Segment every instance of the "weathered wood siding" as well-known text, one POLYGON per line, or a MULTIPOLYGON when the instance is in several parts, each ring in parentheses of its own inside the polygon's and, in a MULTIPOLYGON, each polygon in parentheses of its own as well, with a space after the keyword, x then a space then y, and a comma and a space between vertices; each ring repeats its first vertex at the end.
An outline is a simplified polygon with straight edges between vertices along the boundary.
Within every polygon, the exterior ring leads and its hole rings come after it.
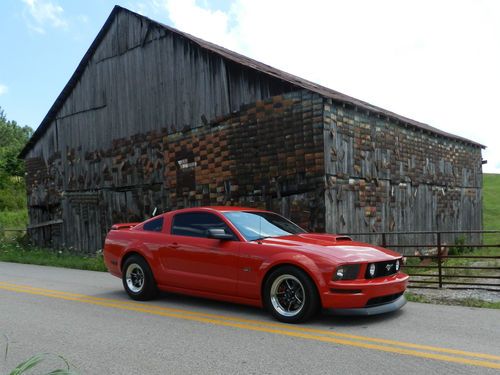
MULTIPOLYGON (((291 91, 293 85, 248 68, 243 68, 217 54, 201 49, 193 42, 169 31, 153 26, 128 12, 119 12, 109 30, 87 65, 80 79, 47 131, 27 154, 29 208, 31 231, 35 242, 48 244, 56 241, 58 246, 68 246, 68 236, 73 236, 70 229, 62 230, 60 222, 73 221, 74 215, 85 218, 75 228, 75 235, 83 241, 91 241, 84 248, 101 248, 102 234, 92 234, 92 240, 82 239, 88 235, 87 222, 93 222, 104 231, 111 220, 92 214, 97 202, 126 202, 134 207, 131 186, 144 185, 142 192, 157 204, 165 206, 164 195, 161 189, 163 185, 163 166, 155 165, 157 176, 146 181, 140 176, 122 178, 94 161, 102 156, 98 153, 88 160, 87 155, 98 150, 111 150, 117 147, 115 140, 162 129, 169 133, 197 127, 239 109, 241 105, 255 102, 274 95, 291 91)), ((115 203, 106 203, 114 213, 120 205, 115 203)), ((162 157, 148 158, 151 163, 163 162, 162 157)), ((136 163, 147 162, 143 158, 136 163)))
POLYGON ((85 67, 82 74, 47 130, 26 155, 30 235, 36 244, 89 252, 101 249, 105 235, 112 223, 143 220, 156 206, 164 210, 203 204, 236 204, 263 207, 282 213, 307 228, 318 231, 345 232, 481 228, 481 151, 479 147, 427 133, 347 106, 253 68, 227 59, 221 54, 200 47, 196 41, 152 23, 128 11, 119 11, 85 67))
POLYGON ((168 128, 170 132, 203 125, 202 115, 208 122, 213 119, 239 109, 241 105, 254 102, 292 89, 290 85, 254 71, 236 66, 219 55, 200 49, 196 44, 167 30, 153 27, 127 12, 120 12, 92 58, 80 81, 58 114, 59 139, 63 142, 60 146, 91 148, 109 148, 113 139, 130 136, 140 131, 145 132, 160 128, 168 128))
POLYGON ((323 190, 323 98, 306 90, 273 97, 244 106, 239 110, 215 121, 210 125, 173 133, 165 127, 113 140, 110 148, 84 151, 82 147, 68 148, 65 154, 67 179, 58 178, 57 171, 63 160, 62 155, 56 154, 47 161, 29 168, 31 196, 40 199, 40 211, 45 213, 44 218, 35 216, 37 208, 30 203, 31 218, 51 225, 31 229, 32 237, 38 244, 57 247, 68 247, 78 251, 91 252, 101 248, 106 233, 113 223, 144 220, 157 206, 161 211, 200 205, 241 205, 271 209, 290 217, 307 229, 324 231, 323 190), (51 192, 51 201, 56 211, 48 211, 47 191, 51 192))
MULTIPOLYGON (((420 130, 331 101, 325 100, 325 125, 324 132, 326 188, 325 197, 327 232, 350 233, 394 231, 477 230, 482 229, 482 186, 481 149, 458 141, 436 136, 420 130)), ((411 244, 422 244, 435 242, 435 236, 407 235, 387 237, 390 243, 411 244)), ((359 237, 380 243, 380 236, 359 237)), ((455 236, 447 235, 442 240, 452 244, 455 236)))

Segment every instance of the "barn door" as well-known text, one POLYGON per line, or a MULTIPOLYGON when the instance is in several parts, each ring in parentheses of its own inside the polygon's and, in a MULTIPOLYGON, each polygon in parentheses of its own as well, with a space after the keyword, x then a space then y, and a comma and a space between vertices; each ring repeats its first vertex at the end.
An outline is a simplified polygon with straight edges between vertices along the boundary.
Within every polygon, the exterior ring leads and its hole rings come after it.
POLYGON ((101 218, 99 204, 99 194, 96 192, 81 192, 77 193, 66 193, 66 200, 67 210, 65 210, 65 242, 73 245, 74 250, 84 253, 94 253, 102 248, 103 244, 103 239, 101 229, 101 218))

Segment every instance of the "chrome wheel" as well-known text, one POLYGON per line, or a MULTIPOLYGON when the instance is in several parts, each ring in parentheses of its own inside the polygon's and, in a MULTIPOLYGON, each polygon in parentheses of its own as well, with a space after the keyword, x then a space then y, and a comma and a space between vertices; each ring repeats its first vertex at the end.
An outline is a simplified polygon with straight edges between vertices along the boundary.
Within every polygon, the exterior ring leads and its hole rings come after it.
POLYGON ((306 302, 304 287, 298 278, 289 274, 284 274, 277 277, 273 282, 270 289, 270 297, 272 305, 279 314, 286 317, 293 317, 299 314, 302 310, 306 302))
POLYGON ((130 291, 134 293, 140 293, 143 288, 144 284, 144 271, 139 265, 135 263, 131 263, 126 270, 125 278, 127 286, 130 291))

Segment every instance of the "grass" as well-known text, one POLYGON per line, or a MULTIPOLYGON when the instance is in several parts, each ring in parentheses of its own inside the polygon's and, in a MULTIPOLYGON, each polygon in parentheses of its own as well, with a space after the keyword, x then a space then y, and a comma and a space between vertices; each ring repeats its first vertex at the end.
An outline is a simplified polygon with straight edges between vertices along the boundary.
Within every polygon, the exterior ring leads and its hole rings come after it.
MULTIPOLYGON (((48 372, 43 371, 47 375, 77 375, 77 373, 72 370, 71 367, 74 367, 63 357, 59 355, 48 353, 41 353, 32 356, 23 362, 17 365, 15 369, 10 372, 9 375, 20 375, 30 373, 32 373, 32 368, 39 367, 38 365, 47 360, 53 360, 50 362, 56 362, 59 364, 63 364, 63 368, 59 368, 48 372)), ((5 340, 5 349, 3 353, 4 360, 6 362, 9 351, 9 338, 6 334, 0 333, 0 334, 5 340)), ((38 373, 42 374, 38 370, 37 374, 38 373)))
POLYGON ((70 367, 70 363, 63 357, 58 355, 52 355, 49 353, 42 353, 33 356, 18 365, 9 375, 20 375, 28 373, 31 370, 36 367, 42 362, 51 356, 56 358, 60 361, 64 363, 65 368, 61 368, 50 371, 45 375, 76 375, 77 373, 73 371, 70 367))
POLYGON ((18 263, 42 265, 59 267, 86 270, 99 271, 105 272, 107 270, 104 264, 102 254, 88 255, 81 255, 69 253, 67 250, 58 250, 38 248, 28 245, 22 245, 17 242, 4 242, 0 242, 0 261, 18 263))
POLYGON ((484 229, 491 230, 500 229, 500 174, 484 174, 483 179, 483 221, 484 229))
MULTIPOLYGON (((442 272, 444 276, 452 276, 455 278, 451 278, 444 277, 443 280, 453 281, 470 282, 473 280, 479 280, 465 277, 460 278, 459 276, 491 276, 495 277, 500 276, 499 271, 494 269, 485 270, 465 269, 449 269, 443 268, 442 272)), ((474 266, 485 267, 500 267, 500 259, 482 259, 460 258, 443 258, 442 267, 470 267, 474 266)), ((407 268, 403 271, 410 275, 417 274, 429 276, 420 276, 421 280, 434 281, 438 281, 438 275, 437 260, 433 260, 428 267, 418 268, 407 268)), ((499 247, 496 248, 480 248, 475 250, 471 253, 466 253, 476 256, 499 256, 499 247)), ((408 258, 406 264, 409 266, 414 265, 418 265, 421 261, 417 258, 408 258)), ((492 280, 482 279, 478 282, 491 284, 492 280)), ((432 287, 432 284, 427 285, 432 287)))
POLYGON ((411 302, 434 304, 457 305, 469 307, 500 309, 500 302, 492 302, 474 298, 456 299, 451 300, 449 299, 444 299, 438 300, 429 298, 424 295, 412 293, 407 291, 405 294, 406 299, 411 302))
POLYGON ((7 211, 0 211, 0 228, 23 229, 27 226, 28 220, 28 214, 26 209, 19 209, 21 210, 7 211))
POLYGON ((0 211, 10 211, 21 210, 26 209, 27 205, 27 201, 26 192, 24 181, 21 181, 14 177, 9 177, 7 181, 3 180, 0 173, 0 211))

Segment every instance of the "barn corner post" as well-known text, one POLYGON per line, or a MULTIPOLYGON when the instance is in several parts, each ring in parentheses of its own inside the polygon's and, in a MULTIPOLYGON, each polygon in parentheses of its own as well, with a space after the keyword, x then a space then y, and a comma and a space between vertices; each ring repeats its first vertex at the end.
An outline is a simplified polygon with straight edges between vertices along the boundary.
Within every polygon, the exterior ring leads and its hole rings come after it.
POLYGON ((324 196, 323 198, 325 215, 325 231, 331 233, 340 233, 345 229, 341 227, 342 223, 339 219, 337 202, 342 190, 342 186, 337 184, 337 166, 335 162, 338 158, 339 147, 337 141, 337 129, 335 109, 332 100, 325 98, 323 104, 323 153, 324 175, 324 196))

